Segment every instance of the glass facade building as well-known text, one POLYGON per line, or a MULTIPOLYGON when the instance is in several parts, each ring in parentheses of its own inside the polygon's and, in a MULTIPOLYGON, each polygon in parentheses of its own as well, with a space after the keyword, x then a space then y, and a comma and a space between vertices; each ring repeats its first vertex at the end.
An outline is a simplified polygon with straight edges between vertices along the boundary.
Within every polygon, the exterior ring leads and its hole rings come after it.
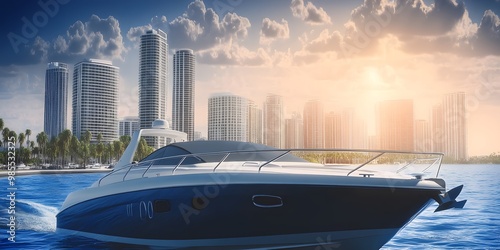
MULTIPOLYGON (((167 92, 167 72, 168 52, 167 37, 166 33, 159 29, 155 30, 150 30, 141 36, 139 55, 139 110, 140 128, 151 128, 153 120, 160 119, 166 119, 166 110, 167 106, 166 102, 167 92)), ((149 145, 157 148, 166 143, 164 139, 151 137, 145 138, 149 145)))
POLYGON ((188 141, 194 140, 194 114, 195 68, 195 57, 192 50, 188 49, 184 49, 180 50, 177 50, 173 56, 173 82, 172 105, 172 128, 177 131, 186 132, 188 141))
POLYGON ((46 72, 45 79, 44 125, 44 131, 47 135, 49 139, 56 136, 64 130, 67 129, 67 124, 68 88, 68 65, 60 62, 49 62, 46 72))

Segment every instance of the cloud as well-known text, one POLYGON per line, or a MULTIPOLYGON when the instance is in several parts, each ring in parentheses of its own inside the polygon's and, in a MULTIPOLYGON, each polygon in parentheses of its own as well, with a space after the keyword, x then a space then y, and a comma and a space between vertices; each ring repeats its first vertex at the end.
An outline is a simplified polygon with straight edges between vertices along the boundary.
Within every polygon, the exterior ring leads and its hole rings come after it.
POLYGON ((260 40, 259 40, 261 44, 269 44, 278 39, 288 39, 290 31, 288 26, 288 22, 282 18, 281 23, 275 21, 268 18, 264 18, 262 22, 262 26, 260 32, 260 40))
POLYGON ((323 30, 315 39, 302 39, 303 45, 301 57, 310 53, 338 52, 345 57, 351 57, 357 55, 374 55, 381 46, 380 41, 388 37, 396 41, 398 47, 406 52, 415 54, 430 53, 449 53, 464 56, 500 55, 500 19, 491 9, 485 12, 480 25, 473 23, 463 2, 458 3, 453 0, 435 0, 434 4, 427 5, 421 0, 402 0, 398 1, 380 0, 365 0, 363 4, 354 9, 348 22, 344 24, 345 32, 323 30))
POLYGON ((61 35, 56 38, 49 53, 49 60, 73 61, 85 58, 116 59, 122 59, 122 54, 127 51, 124 45, 118 20, 111 16, 107 18, 103 19, 96 15, 92 15, 89 21, 85 22, 79 21, 70 26, 65 35, 61 35))
POLYGON ((223 65, 235 65, 256 66, 269 65, 273 63, 273 59, 271 57, 264 49, 260 48, 255 51, 251 51, 245 47, 234 44, 227 45, 223 45, 212 48, 207 50, 199 51, 197 55, 197 62, 202 63, 208 64, 223 65))
MULTIPOLYGON (((421 0, 403 0, 399 1, 375 0, 366 0, 363 4, 352 11, 350 19, 346 25, 347 31, 345 37, 346 42, 357 47, 358 49, 363 50, 374 46, 379 38, 389 34, 395 35, 402 40, 407 40, 411 42, 415 40, 435 41, 437 40, 442 41, 451 39, 439 39, 437 38, 449 35, 461 21, 467 16, 465 6, 463 2, 457 3, 453 0, 435 0, 434 4, 428 6, 421 0)), ((419 50, 426 46, 421 46, 414 49, 419 50)))
POLYGON ((500 17, 490 10, 486 10, 482 18, 481 22, 477 31, 477 39, 474 44, 474 51, 480 55, 484 55, 491 54, 500 55, 500 17))
POLYGON ((217 13, 211 8, 207 9, 203 1, 197 0, 188 5, 186 12, 169 22, 165 16, 158 17, 156 16, 152 18, 150 23, 146 25, 132 28, 128 30, 127 37, 133 42, 138 42, 140 37, 144 31, 151 28, 156 29, 162 29, 168 33, 168 39, 169 47, 176 48, 188 47, 195 50, 204 50, 214 48, 218 46, 231 43, 246 38, 251 24, 248 18, 240 16, 235 13, 227 13, 221 19, 217 13))
POLYGON ((331 24, 331 19, 323 8, 318 8, 309 1, 306 5, 303 0, 292 0, 290 6, 293 16, 299 18, 309 24, 316 25, 327 24, 331 24))
POLYGON ((326 51, 340 51, 342 46, 343 46, 343 36, 339 33, 341 32, 335 31, 330 33, 327 29, 324 29, 317 38, 307 43, 305 47, 305 50, 309 52, 316 53, 320 53, 326 51))

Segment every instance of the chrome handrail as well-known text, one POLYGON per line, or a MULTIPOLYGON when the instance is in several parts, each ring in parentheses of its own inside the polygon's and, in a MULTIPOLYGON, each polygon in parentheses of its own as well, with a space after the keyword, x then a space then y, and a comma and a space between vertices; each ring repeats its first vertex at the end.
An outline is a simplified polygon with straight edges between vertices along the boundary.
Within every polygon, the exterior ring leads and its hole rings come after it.
POLYGON ((371 158, 371 159, 357 167, 349 172, 348 172, 347 176, 348 176, 352 173, 358 170, 369 163, 378 158, 384 154, 386 153, 383 152, 381 153, 380 153, 374 157, 371 158))
MULTIPOLYGON (((261 173, 262 168, 278 160, 292 152, 341 152, 364 153, 378 153, 377 155, 363 162, 347 173, 347 177, 354 172, 359 170, 366 165, 385 154, 401 154, 424 155, 433 155, 437 156, 433 163, 423 170, 425 171, 432 167, 437 163, 440 163, 437 170, 436 179, 439 174, 442 161, 443 153, 427 152, 396 151, 390 150, 373 150, 351 149, 268 149, 264 150, 243 150, 225 151, 204 153, 188 154, 163 157, 138 163, 132 163, 115 170, 105 175, 97 182, 99 187, 103 180, 126 169, 125 175, 121 178, 123 182, 133 167, 136 167, 143 164, 149 164, 140 177, 143 178, 146 174, 157 161, 174 158, 181 158, 180 162, 176 165, 172 171, 172 175, 174 175, 176 170, 182 165, 186 158, 191 157, 195 157, 199 158, 203 156, 216 155, 224 155, 213 168, 211 172, 215 172, 220 165, 225 162, 230 155, 235 154, 249 153, 284 152, 258 166, 258 173, 261 173)), ((412 161, 396 171, 398 172, 404 169, 418 160, 433 160, 434 158, 416 158, 412 161)))

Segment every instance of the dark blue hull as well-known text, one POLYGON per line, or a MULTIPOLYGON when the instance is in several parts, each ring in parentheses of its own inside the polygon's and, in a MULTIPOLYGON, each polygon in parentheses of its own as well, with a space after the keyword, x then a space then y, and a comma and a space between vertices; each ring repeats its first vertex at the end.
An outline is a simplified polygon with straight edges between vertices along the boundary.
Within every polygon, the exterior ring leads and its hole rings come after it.
POLYGON ((305 235, 325 232, 325 240, 335 240, 335 244, 342 247, 342 239, 333 235, 337 232, 344 234, 357 231, 372 232, 379 230, 386 232, 383 237, 365 238, 370 247, 379 248, 384 244, 400 229, 428 205, 432 198, 438 195, 441 191, 431 189, 339 186, 323 185, 263 184, 230 184, 225 186, 210 185, 161 188, 110 195, 82 202, 65 209, 57 215, 57 228, 74 232, 86 233, 119 239, 125 238, 146 240, 151 240, 153 246, 164 241, 171 242, 188 240, 254 238, 281 235, 305 235))

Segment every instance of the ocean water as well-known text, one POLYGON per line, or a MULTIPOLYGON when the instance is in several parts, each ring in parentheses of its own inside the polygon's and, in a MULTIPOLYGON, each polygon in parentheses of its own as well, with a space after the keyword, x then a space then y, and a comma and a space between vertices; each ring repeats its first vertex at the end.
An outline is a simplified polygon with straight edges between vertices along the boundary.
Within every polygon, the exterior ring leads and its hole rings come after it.
MULTIPOLYGON (((440 176, 445 179, 449 188, 464 184, 464 188, 458 199, 468 199, 465 209, 452 209, 435 213, 436 204, 429 207, 381 249, 500 249, 500 165, 442 165, 440 176)), ((8 179, 0 178, 0 197, 0 249, 120 249, 124 248, 135 249, 142 247, 102 242, 81 238, 67 238, 55 233, 56 220, 55 216, 67 195, 71 192, 88 186, 105 174, 93 174, 36 175, 16 177, 16 212, 17 226, 15 243, 8 241, 8 213, 9 200, 8 179)))

